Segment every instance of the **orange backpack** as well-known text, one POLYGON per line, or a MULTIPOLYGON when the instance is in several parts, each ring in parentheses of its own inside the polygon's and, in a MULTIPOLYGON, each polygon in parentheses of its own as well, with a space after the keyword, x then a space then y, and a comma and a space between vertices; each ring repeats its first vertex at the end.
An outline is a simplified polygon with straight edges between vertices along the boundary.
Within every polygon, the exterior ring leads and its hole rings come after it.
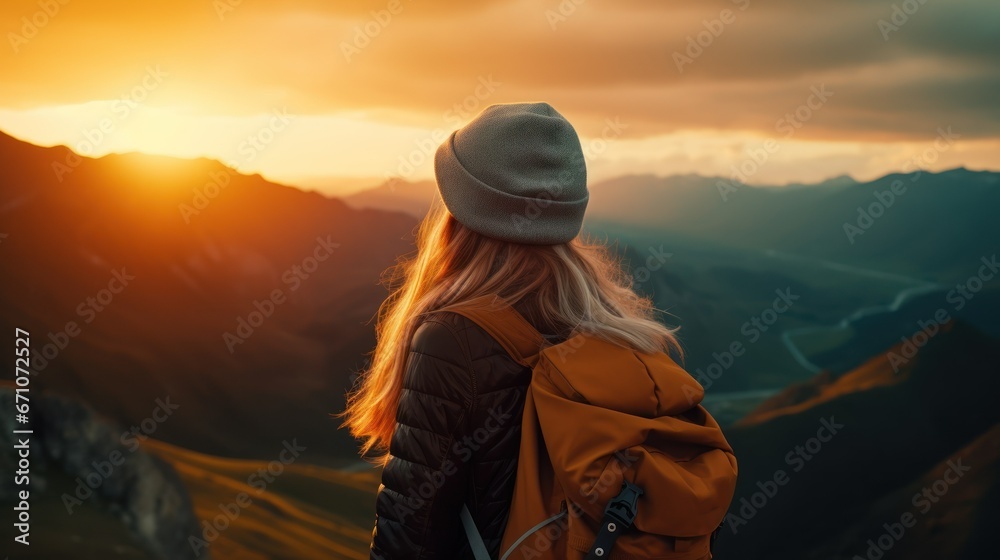
MULTIPOLYGON (((737 464, 731 448, 716 422, 699 403, 705 394, 701 385, 665 353, 645 354, 580 333, 559 344, 547 344, 539 332, 499 296, 485 296, 443 309, 469 317, 498 341, 515 361, 533 369, 522 416, 522 434, 513 500, 501 546, 501 559, 581 560, 586 559, 638 560, 643 559, 698 560, 711 558, 710 544, 725 515, 735 491, 737 464)), ((478 560, 489 558, 468 509, 463 508, 462 520, 478 560)))

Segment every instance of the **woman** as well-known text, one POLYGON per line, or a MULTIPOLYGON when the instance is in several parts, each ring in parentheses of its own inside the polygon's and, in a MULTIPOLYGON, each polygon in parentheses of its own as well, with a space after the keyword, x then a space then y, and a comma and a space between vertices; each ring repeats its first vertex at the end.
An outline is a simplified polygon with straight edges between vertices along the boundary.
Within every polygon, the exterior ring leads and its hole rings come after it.
POLYGON ((459 518, 462 505, 467 504, 492 557, 497 557, 514 486, 524 396, 532 371, 515 363, 495 340, 468 318, 438 309, 492 293, 505 299, 554 344, 579 331, 646 352, 677 349, 673 331, 653 320, 652 302, 633 293, 628 277, 603 246, 585 243, 578 237, 589 197, 581 144, 572 126, 547 103, 493 105, 451 136, 437 151, 434 168, 444 208, 436 204, 419 228, 417 255, 397 268, 399 286, 381 308, 373 361, 358 391, 351 396, 346 413, 352 433, 363 440, 363 452, 387 452, 376 504, 377 516, 370 557, 391 560, 473 558, 459 518))

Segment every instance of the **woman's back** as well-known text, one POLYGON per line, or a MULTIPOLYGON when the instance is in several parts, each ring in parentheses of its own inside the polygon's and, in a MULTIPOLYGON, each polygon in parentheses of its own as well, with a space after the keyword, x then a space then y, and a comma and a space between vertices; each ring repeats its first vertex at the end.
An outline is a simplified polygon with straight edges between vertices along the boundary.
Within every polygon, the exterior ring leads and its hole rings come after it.
POLYGON ((372 546, 372 556, 390 558, 473 558, 456 512, 467 504, 489 550, 498 551, 513 491, 520 439, 521 415, 532 371, 514 362, 499 343, 468 318, 451 312, 432 313, 415 331, 404 376, 403 391, 397 412, 397 427, 390 446, 390 458, 384 469, 376 507, 377 517, 372 546))
POLYGON ((371 367, 350 399, 346 413, 353 434, 363 439, 362 452, 386 451, 371 557, 389 560, 471 557, 459 513, 467 505, 490 553, 497 554, 513 492, 521 435, 521 415, 531 372, 514 361, 497 341, 469 319, 440 310, 490 294, 511 305, 553 344, 579 332, 649 353, 677 346, 673 330, 655 320, 652 302, 631 290, 631 279, 606 247, 579 238, 589 197, 586 168, 579 137, 566 119, 546 103, 492 105, 441 144, 435 155, 435 173, 441 199, 422 222, 417 237, 417 255, 400 262, 389 279, 393 290, 381 309, 371 367))

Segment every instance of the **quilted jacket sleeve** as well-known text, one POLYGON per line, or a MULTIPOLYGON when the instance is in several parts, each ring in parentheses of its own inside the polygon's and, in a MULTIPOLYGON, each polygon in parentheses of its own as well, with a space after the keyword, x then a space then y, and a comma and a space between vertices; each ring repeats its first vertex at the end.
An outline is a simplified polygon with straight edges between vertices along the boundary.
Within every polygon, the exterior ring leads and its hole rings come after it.
POLYGON ((372 560, 431 560, 453 558, 466 540, 459 517, 469 484, 470 470, 468 451, 459 443, 468 437, 475 398, 475 383, 468 349, 463 346, 451 325, 429 318, 415 331, 404 373, 403 388, 397 412, 397 424, 389 447, 390 458, 384 469, 376 501, 376 519, 370 554, 372 560))

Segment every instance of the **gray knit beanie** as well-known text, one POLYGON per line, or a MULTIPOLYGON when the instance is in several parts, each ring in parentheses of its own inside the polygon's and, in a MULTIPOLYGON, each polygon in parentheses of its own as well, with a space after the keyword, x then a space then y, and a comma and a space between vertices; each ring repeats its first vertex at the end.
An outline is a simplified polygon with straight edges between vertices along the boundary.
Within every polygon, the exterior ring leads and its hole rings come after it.
POLYGON ((579 138, 570 123, 547 103, 531 103, 501 104, 489 106, 464 127, 456 131, 438 148, 435 158, 435 172, 439 191, 448 210, 459 222, 482 235, 510 242, 540 245, 567 243, 579 234, 589 197, 586 178, 586 168, 579 138))

